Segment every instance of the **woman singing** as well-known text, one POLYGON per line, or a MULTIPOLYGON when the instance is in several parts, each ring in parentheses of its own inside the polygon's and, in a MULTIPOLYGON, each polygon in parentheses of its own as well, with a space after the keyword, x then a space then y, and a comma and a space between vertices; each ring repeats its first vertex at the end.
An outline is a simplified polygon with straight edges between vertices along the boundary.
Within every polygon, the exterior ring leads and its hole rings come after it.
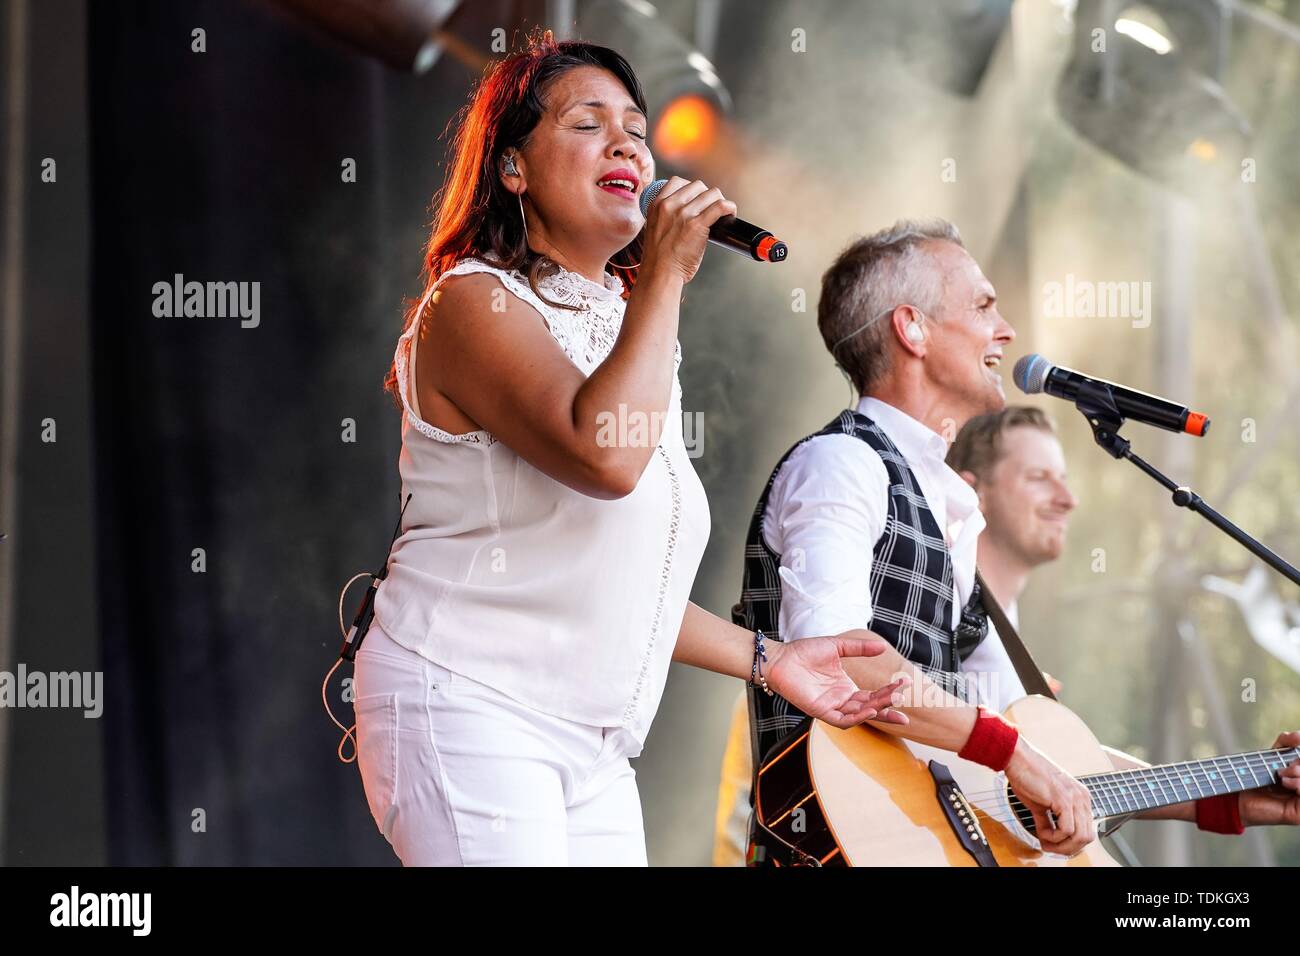
POLYGON ((411 496, 375 607, 375 620, 356 659, 358 759, 371 814, 406 865, 562 864, 646 865, 641 809, 629 757, 639 754, 662 694, 671 659, 771 686, 805 712, 844 728, 872 718, 904 720, 889 708, 896 683, 872 692, 854 686, 839 658, 880 653, 881 641, 827 637, 769 646, 760 658, 760 639, 687 601, 709 530, 709 509, 682 437, 677 336, 681 293, 700 265, 710 224, 737 209, 717 188, 673 178, 644 218, 638 195, 654 178, 643 91, 628 63, 613 50, 580 42, 554 42, 547 33, 490 69, 461 117, 425 260, 425 296, 408 314, 387 383, 402 407, 401 500, 411 496))

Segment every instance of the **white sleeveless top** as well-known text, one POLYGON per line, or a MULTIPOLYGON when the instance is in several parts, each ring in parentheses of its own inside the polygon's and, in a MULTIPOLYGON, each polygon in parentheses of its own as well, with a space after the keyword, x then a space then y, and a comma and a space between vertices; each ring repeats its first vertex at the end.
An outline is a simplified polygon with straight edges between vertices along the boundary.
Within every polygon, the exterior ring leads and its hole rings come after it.
MULTIPOLYGON (((387 570, 375 600, 375 618, 394 641, 434 662, 545 713, 584 724, 621 729, 628 737, 628 756, 639 754, 663 691, 674 646, 711 524, 708 503, 683 442, 680 386, 676 374, 660 441, 632 494, 613 501, 589 497, 540 472, 483 429, 454 436, 421 420, 409 397, 408 359, 418 321, 399 337, 394 363, 402 403, 401 500, 412 494, 387 570)), ((538 281, 546 298, 579 306, 578 312, 550 306, 533 294, 525 275, 467 257, 439 278, 477 272, 492 273, 506 290, 535 308, 568 358, 587 376, 606 358, 620 329, 625 305, 621 279, 606 274, 604 287, 567 269, 538 281)), ((634 439, 637 425, 624 413, 625 435, 634 439)))

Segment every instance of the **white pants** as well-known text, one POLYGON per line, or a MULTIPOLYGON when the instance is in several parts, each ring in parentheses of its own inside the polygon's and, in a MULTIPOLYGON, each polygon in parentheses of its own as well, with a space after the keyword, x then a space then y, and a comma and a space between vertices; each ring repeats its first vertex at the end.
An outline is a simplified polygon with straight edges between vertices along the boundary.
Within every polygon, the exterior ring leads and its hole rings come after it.
POLYGON ((372 623, 355 660, 354 707, 357 725, 358 762, 368 806, 379 828, 404 865, 647 865, 640 797, 620 732, 543 715, 484 685, 439 666, 393 642, 376 621, 372 623))

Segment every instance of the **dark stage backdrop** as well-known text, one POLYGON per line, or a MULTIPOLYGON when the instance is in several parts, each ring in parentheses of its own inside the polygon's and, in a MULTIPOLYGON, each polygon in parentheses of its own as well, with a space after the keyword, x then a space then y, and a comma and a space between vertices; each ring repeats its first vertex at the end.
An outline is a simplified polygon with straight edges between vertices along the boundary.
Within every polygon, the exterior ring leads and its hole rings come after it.
POLYGON ((348 576, 380 563, 397 510, 398 415, 380 386, 399 326, 403 296, 414 291, 430 195, 440 180, 441 131, 467 89, 466 69, 446 62, 418 84, 323 42, 260 8, 238 2, 90 4, 89 32, 94 204, 93 337, 104 664, 109 861, 120 864, 388 864, 395 859, 367 814, 357 771, 334 756, 338 736, 321 708, 319 684, 337 649, 336 594, 348 576), (259 284, 259 318, 155 316, 153 286, 193 280, 259 284), (192 52, 191 30, 206 30, 206 53, 192 52), (344 160, 356 161, 356 183, 343 182, 344 160))

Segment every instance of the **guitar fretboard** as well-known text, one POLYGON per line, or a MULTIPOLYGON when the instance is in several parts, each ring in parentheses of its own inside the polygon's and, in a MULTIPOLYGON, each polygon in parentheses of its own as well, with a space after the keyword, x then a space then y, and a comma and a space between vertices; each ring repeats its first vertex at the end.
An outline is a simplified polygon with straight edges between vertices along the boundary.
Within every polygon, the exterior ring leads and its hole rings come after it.
POLYGON ((1079 778, 1089 791, 1097 818, 1120 815, 1242 791, 1277 783, 1279 771, 1300 757, 1300 747, 1287 750, 1264 750, 1122 771, 1088 775, 1079 778))

